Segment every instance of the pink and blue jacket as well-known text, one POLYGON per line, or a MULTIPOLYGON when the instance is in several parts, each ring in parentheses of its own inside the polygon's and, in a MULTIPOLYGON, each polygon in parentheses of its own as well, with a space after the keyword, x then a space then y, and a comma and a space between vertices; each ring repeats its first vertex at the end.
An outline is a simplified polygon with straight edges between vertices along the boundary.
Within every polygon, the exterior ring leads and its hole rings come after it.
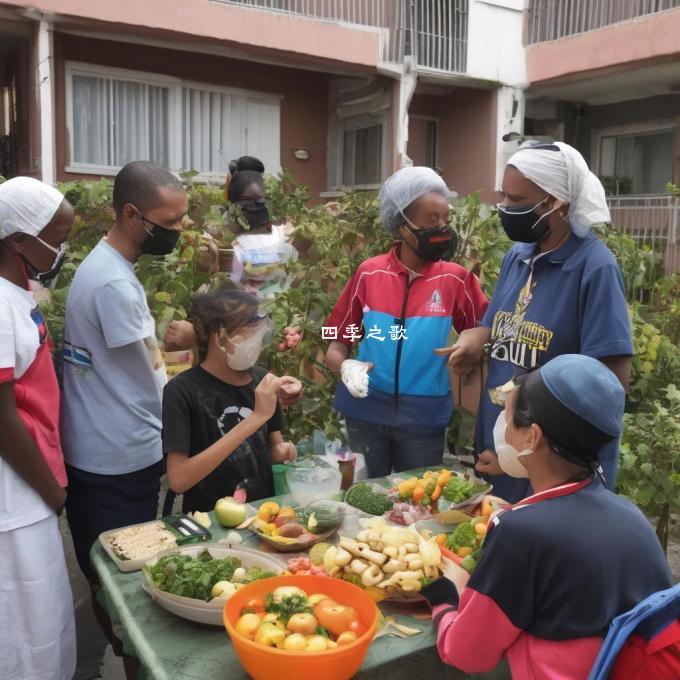
POLYGON ((434 349, 447 346, 451 328, 459 332, 476 327, 484 315, 489 303, 481 289, 477 277, 460 265, 446 261, 428 263, 417 275, 405 267, 398 257, 399 245, 395 245, 389 252, 364 261, 346 284, 324 328, 335 330, 337 340, 350 346, 360 341, 357 359, 373 363, 373 368, 369 374, 369 396, 364 399, 353 398, 341 382, 337 386, 334 407, 345 415, 357 420, 382 425, 387 423, 403 427, 428 429, 447 427, 453 410, 453 404, 445 358, 434 355, 434 349))

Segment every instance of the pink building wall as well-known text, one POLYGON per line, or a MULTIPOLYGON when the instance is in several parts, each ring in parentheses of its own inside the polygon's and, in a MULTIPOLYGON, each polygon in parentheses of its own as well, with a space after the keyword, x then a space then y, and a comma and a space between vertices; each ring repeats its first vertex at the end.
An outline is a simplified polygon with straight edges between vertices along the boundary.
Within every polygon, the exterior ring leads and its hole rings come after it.
POLYGON ((328 76, 322 73, 273 66, 196 53, 177 51, 141 45, 130 46, 110 41, 97 40, 56 33, 55 38, 55 100, 57 177, 62 181, 77 179, 82 176, 63 170, 69 164, 65 96, 65 62, 69 60, 168 75, 193 81, 274 93, 284 95, 281 104, 281 165, 292 170, 298 180, 308 186, 313 199, 327 189, 327 166, 328 76), (295 160, 292 150, 301 146, 310 152, 310 161, 295 160))
POLYGON ((576 79, 582 78, 585 72, 592 73, 624 68, 635 62, 651 62, 677 59, 680 52, 680 11, 674 10, 646 16, 595 30, 549 42, 528 46, 526 52, 528 81, 533 84, 572 76, 576 79))
MULTIPOLYGON (((462 195, 481 190, 482 199, 491 202, 497 197, 494 188, 496 161, 496 91, 467 88, 454 88, 449 93, 437 96, 429 95, 414 95, 409 112, 413 114, 436 117, 438 121, 438 137, 437 164, 443 171, 444 178, 448 185, 462 195)), ((409 153, 418 158, 425 158, 424 142, 426 137, 419 130, 422 126, 418 122, 409 126, 409 153)))
POLYGON ((345 24, 317 21, 271 12, 265 12, 204 0, 124 0, 107 1, 75 0, 3 0, 4 5, 22 8, 33 8, 45 13, 73 19, 104 24, 112 30, 133 30, 157 34, 182 35, 199 42, 211 41, 255 48, 291 58, 299 57, 308 62, 310 58, 323 62, 335 62, 344 66, 352 65, 359 69, 376 68, 379 60, 380 40, 378 31, 359 29, 345 24))

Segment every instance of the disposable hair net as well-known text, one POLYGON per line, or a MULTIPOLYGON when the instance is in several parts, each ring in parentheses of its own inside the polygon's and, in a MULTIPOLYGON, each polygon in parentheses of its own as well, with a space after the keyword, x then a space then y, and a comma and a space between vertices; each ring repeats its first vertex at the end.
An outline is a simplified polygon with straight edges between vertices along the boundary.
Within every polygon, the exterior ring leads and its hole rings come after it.
POLYGON ((29 177, 20 176, 0 184, 0 239, 4 239, 14 233, 19 232, 36 237, 51 220, 64 199, 63 195, 55 188, 36 179, 29 177))
POLYGON ((388 233, 395 238, 399 238, 399 226, 405 222, 404 212, 414 201, 430 192, 437 192, 447 199, 457 194, 449 190, 442 178, 431 168, 419 166, 401 168, 385 181, 379 193, 380 212, 383 226, 388 233))
POLYGON ((593 225, 610 221, 610 213, 606 202, 604 189, 600 181, 589 169, 582 155, 570 145, 560 142, 556 142, 542 147, 557 146, 558 151, 547 148, 533 148, 529 146, 518 150, 507 163, 517 168, 522 175, 564 203, 569 204, 568 219, 574 233, 580 237, 585 236, 593 225))

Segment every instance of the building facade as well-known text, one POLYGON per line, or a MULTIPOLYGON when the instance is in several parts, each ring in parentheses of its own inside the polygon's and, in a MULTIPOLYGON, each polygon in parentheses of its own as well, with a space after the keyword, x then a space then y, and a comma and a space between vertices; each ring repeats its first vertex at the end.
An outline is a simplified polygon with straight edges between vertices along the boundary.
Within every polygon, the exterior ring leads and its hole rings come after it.
POLYGON ((621 3, 602 0, 528 0, 525 32, 527 77, 525 134, 565 140, 578 148, 605 186, 612 215, 612 223, 661 253, 666 271, 680 271, 680 207, 667 188, 668 183, 680 184, 680 0, 627 0, 621 3))
POLYGON ((346 186, 373 188, 408 160, 440 168, 447 182, 461 194, 480 189, 489 201, 499 180, 504 157, 503 134, 522 131, 526 69, 522 41, 524 0, 118 0, 104 4, 83 0, 0 0, 0 175, 31 174, 50 182, 97 176, 113 176, 119 167, 134 159, 150 159, 175 170, 196 170, 208 179, 223 180, 229 160, 243 154, 260 156, 269 172, 289 167, 318 200, 346 186))

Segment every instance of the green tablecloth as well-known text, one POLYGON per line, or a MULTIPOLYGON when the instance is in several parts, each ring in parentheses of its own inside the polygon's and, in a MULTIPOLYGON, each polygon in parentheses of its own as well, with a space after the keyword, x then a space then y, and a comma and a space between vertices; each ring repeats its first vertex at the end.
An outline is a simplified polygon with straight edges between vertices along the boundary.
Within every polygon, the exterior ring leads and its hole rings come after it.
MULTIPOLYGON (((98 598, 110 616, 115 632, 123 642, 125 653, 140 662, 140 678, 153 680, 240 680, 248 677, 241 667, 225 629, 190 622, 172 615, 156 604, 142 588, 143 576, 141 572, 120 573, 97 540, 91 551, 91 560, 102 585, 98 598)), ((494 672, 480 676, 471 676, 444 665, 438 657, 434 627, 427 616, 427 608, 411 605, 397 609, 384 602, 379 606, 385 615, 397 614, 399 622, 423 630, 419 635, 404 639, 385 635, 373 642, 358 677, 362 680, 385 678, 395 680, 416 678, 461 680, 465 678, 482 677, 492 680, 506 680, 511 676, 503 663, 494 672)), ((244 547, 257 548, 261 545, 259 539, 249 531, 241 531, 244 547)), ((216 542, 229 532, 218 526, 211 512, 213 523, 210 530, 216 542)), ((285 496, 274 499, 283 504, 291 504, 292 498, 285 496)))

